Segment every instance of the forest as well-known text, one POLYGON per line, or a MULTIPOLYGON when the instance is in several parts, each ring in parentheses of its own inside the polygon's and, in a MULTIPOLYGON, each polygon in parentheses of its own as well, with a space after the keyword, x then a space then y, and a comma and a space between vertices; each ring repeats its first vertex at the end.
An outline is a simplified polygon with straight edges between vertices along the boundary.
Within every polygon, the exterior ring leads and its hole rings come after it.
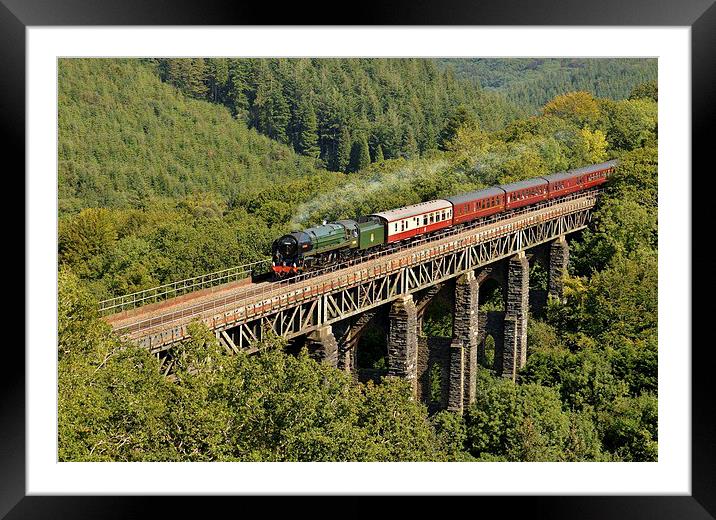
POLYGON ((519 107, 527 115, 534 115, 547 102, 557 95, 570 91, 586 91, 597 97, 619 100, 626 99, 631 95, 634 84, 647 84, 657 81, 657 61, 653 59, 595 59, 573 58, 464 58, 439 60, 443 67, 453 69, 456 77, 472 81, 489 91, 497 91, 503 93, 508 100, 519 107))
MULTIPOLYGON (((584 60, 587 64, 553 62, 529 66, 521 60, 481 60, 285 59, 63 59, 59 61, 58 226, 58 366, 59 460, 64 461, 306 461, 310 460, 557 461, 648 461, 657 459, 657 98, 655 60, 584 60), (529 357, 517 383, 495 378, 486 367, 479 373, 476 403, 462 415, 445 411, 430 414, 424 404, 413 401, 403 381, 357 383, 347 374, 311 359, 305 351, 286 355, 282 338, 267 338, 258 355, 225 355, 208 329, 192 325, 192 339, 174 349, 175 365, 167 375, 156 357, 117 338, 97 313, 98 300, 267 257, 271 241, 286 231, 328 219, 345 218, 610 159, 621 161, 600 202, 591 228, 571 244, 571 270, 565 281, 565 303, 551 301, 543 315, 531 317, 528 333, 529 357), (571 67, 590 70, 576 77, 571 67), (580 81, 554 80, 565 74, 580 81), (551 92, 543 101, 537 90, 551 92)), ((448 309, 436 306, 422 333, 449 337, 452 325, 448 309)))

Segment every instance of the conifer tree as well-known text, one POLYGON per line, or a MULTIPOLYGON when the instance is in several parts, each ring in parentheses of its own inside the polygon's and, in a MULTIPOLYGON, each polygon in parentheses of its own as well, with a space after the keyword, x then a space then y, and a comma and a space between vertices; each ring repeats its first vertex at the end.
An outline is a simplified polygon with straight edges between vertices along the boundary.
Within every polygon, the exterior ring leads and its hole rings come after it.
POLYGON ((229 69, 229 83, 227 96, 230 101, 233 112, 238 118, 248 122, 250 103, 247 93, 249 93, 251 89, 249 82, 251 63, 247 60, 232 60, 229 69))
POLYGON ((363 136, 354 141, 351 151, 350 163, 348 171, 353 172, 359 171, 367 167, 370 163, 370 157, 368 144, 365 136, 363 136))
POLYGON ((418 144, 415 138, 414 133, 411 127, 407 126, 404 128, 403 135, 401 145, 402 156, 408 158, 414 158, 419 155, 418 144))
POLYGON ((318 143, 318 124, 316 115, 312 106, 307 101, 301 101, 298 106, 295 125, 295 147, 296 151, 304 155, 315 158, 319 158, 320 150, 318 143))
POLYGON ((454 138, 461 127, 477 127, 477 122, 475 116, 463 105, 459 105, 453 112, 440 133, 439 140, 439 145, 442 150, 446 150, 450 142, 454 138))
POLYGON ((287 131, 290 118, 290 108, 283 95, 280 85, 277 80, 270 76, 265 68, 259 72, 257 80, 256 96, 253 107, 252 124, 262 133, 282 143, 288 143, 287 131))
POLYGON ((336 171, 346 171, 349 165, 351 149, 351 144, 350 135, 347 128, 344 125, 340 130, 335 146, 335 158, 333 164, 333 169, 336 171))
POLYGON ((379 143, 375 149, 375 153, 374 162, 378 163, 384 161, 384 157, 382 147, 379 143))
POLYGON ((207 76, 205 62, 203 58, 190 59, 186 58, 179 58, 175 59, 167 59, 164 68, 165 79, 187 95, 197 98, 204 98, 208 90, 205 81, 207 76))
POLYGON ((207 72, 208 91, 209 98, 213 103, 223 102, 225 97, 227 85, 229 81, 229 61, 225 58, 210 58, 206 60, 207 72))

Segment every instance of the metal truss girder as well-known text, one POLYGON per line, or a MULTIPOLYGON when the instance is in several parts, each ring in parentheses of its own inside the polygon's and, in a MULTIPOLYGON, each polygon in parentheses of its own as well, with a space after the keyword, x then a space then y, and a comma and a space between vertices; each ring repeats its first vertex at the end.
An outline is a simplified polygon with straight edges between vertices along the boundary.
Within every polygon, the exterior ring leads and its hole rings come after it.
MULTIPOLYGON (((308 333, 322 326, 328 325, 393 301, 399 297, 425 289, 471 270, 508 257, 521 251, 583 228, 589 223, 595 199, 587 197, 575 200, 566 210, 525 217, 517 221, 494 225, 487 229, 477 228, 471 233, 447 238, 433 244, 429 242, 420 249, 392 255, 380 263, 369 265, 359 264, 351 268, 335 272, 335 277, 311 280, 299 287, 286 286, 283 293, 267 295, 255 301, 247 301, 223 312, 202 318, 203 322, 214 331, 233 329, 238 348, 246 348, 263 337, 264 328, 268 327, 277 335, 289 338, 308 333)), ((186 324, 181 324, 131 339, 153 351, 159 351, 186 337, 186 324)))

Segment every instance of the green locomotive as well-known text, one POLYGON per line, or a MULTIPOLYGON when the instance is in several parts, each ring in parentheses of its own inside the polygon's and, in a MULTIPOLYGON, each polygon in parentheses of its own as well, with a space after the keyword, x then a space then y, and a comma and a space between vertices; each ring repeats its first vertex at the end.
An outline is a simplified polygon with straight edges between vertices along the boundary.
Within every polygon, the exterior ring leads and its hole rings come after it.
POLYGON ((341 220, 316 226, 300 231, 294 231, 275 240, 272 246, 272 270, 278 278, 303 272, 314 267, 318 267, 349 258, 377 245, 385 244, 385 233, 384 226, 380 221, 371 219, 364 222, 359 222, 352 220, 341 220))

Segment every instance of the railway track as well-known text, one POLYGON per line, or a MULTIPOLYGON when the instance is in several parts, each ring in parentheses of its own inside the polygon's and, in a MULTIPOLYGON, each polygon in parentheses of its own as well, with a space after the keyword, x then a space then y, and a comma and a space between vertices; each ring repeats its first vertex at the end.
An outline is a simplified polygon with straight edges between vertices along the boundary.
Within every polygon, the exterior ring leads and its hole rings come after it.
POLYGON ((431 247, 480 232, 489 230, 493 227, 520 221, 526 216, 537 218, 547 214, 557 206, 571 201, 596 195, 596 191, 585 193, 518 210, 512 213, 449 232, 445 232, 379 252, 364 258, 347 261, 333 268, 281 281, 256 283, 236 282, 198 291, 165 301, 109 316, 105 318, 118 333, 130 339, 136 339, 157 330, 183 326, 194 319, 200 319, 206 316, 223 312, 242 305, 256 303, 262 306, 263 302, 273 300, 288 292, 299 293, 321 287, 325 290, 331 290, 332 282, 339 274, 343 277, 349 268, 364 271, 385 266, 389 261, 391 265, 399 265, 427 245, 431 247))

